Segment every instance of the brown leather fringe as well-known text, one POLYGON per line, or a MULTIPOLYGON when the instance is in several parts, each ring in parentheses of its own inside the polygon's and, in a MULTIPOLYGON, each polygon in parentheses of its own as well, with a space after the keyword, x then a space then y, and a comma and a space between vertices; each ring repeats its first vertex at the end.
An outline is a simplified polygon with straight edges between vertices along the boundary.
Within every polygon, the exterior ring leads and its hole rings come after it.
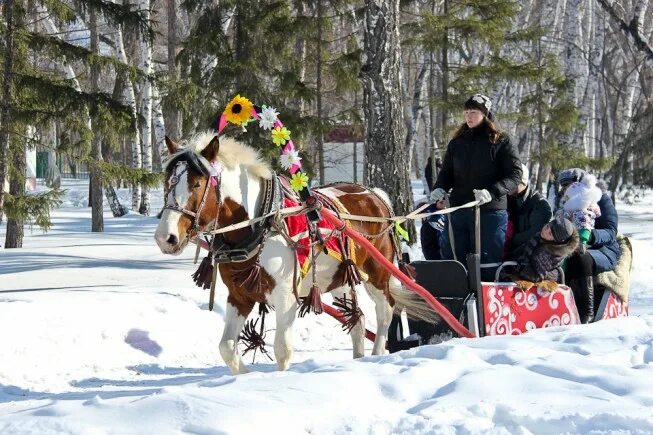
POLYGON ((242 355, 244 355, 253 350, 254 352, 253 359, 255 358, 257 349, 258 350, 272 361, 272 357, 270 356, 265 348, 265 336, 266 332, 264 329, 265 313, 260 306, 258 311, 263 313, 260 318, 248 320, 243 329, 239 338, 245 345, 245 348, 242 355), (259 320, 262 321, 258 332, 257 329, 257 325, 259 320))
POLYGON ((192 274, 192 277, 197 286, 206 289, 210 289, 213 275, 213 263, 211 255, 207 255, 202 261, 196 272, 192 274))
POLYGON ((344 321, 342 327, 345 332, 349 333, 358 322, 363 314, 358 305, 355 297, 351 299, 347 298, 346 294, 341 298, 334 298, 334 302, 333 305, 340 310, 343 315, 344 321))
POLYGON ((349 284, 353 292, 354 286, 361 283, 360 275, 357 267, 353 260, 347 257, 342 263, 345 269, 344 280, 349 284))
POLYGON ((249 268, 239 271, 234 274, 234 283, 238 286, 245 288, 249 292, 254 292, 258 293, 262 292, 262 286, 261 267, 257 262, 249 268))
POLYGON ((323 311, 321 297, 321 292, 319 288, 315 285, 313 285, 310 290, 308 296, 301 298, 301 305, 299 309, 299 317, 304 317, 308 313, 312 311, 316 314, 321 314, 323 311))

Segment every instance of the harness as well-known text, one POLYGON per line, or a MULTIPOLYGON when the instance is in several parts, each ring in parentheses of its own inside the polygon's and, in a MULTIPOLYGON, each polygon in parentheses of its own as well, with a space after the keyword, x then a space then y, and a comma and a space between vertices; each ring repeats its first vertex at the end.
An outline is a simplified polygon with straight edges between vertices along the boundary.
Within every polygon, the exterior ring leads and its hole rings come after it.
MULTIPOLYGON (((174 164, 175 174, 169 178, 169 185, 164 194, 166 202, 159 214, 159 219, 165 209, 178 212, 191 218, 192 224, 188 231, 187 236, 200 233, 199 218, 205 205, 209 190, 212 185, 215 189, 218 208, 222 202, 219 187, 221 183, 222 169, 220 165, 212 165, 202 156, 189 149, 173 155, 163 166, 167 168, 174 164), (209 179, 205 187, 200 204, 195 212, 181 206, 176 199, 176 188, 181 175, 188 172, 189 166, 201 173, 209 179), (172 192, 172 201, 167 200, 172 192), (177 173, 178 166, 182 170, 177 173)), ((249 226, 253 231, 248 237, 235 243, 231 243, 225 238, 224 233, 215 234, 209 245, 211 254, 216 263, 243 262, 252 258, 258 254, 271 227, 270 223, 271 217, 256 222, 249 226)), ((279 209, 282 194, 277 175, 273 173, 269 180, 264 180, 263 191, 263 198, 257 216, 265 216, 279 209)), ((219 213, 213 221, 213 228, 217 228, 219 213)))
MULTIPOLYGON (((257 222, 251 225, 252 233, 244 239, 232 244, 226 240, 223 233, 215 234, 212 242, 210 246, 216 263, 243 262, 252 258, 260 252, 267 236, 270 231, 272 216, 257 222)), ((274 211, 278 210, 281 202, 281 192, 276 174, 273 174, 269 180, 265 180, 263 188, 264 198, 260 205, 258 216, 264 216, 274 211)))

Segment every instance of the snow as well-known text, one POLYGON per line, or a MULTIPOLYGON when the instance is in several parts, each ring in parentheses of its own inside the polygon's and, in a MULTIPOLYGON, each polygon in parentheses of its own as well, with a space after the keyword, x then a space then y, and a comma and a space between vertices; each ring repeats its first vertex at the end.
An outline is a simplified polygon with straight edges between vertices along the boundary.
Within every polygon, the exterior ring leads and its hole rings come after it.
MULTIPOLYGON (((277 372, 275 363, 257 353, 249 374, 233 377, 220 358, 217 346, 223 326, 226 290, 218 287, 214 312, 207 311, 208 292, 195 287, 189 275, 195 270, 191 247, 179 257, 163 256, 151 237, 158 220, 133 213, 114 219, 106 209, 104 233, 90 234, 90 210, 86 206, 87 187, 84 182, 63 180, 68 191, 63 206, 53 212, 54 226, 47 234, 35 229, 26 235, 24 249, 0 251, 0 433, 39 434, 171 433, 238 434, 258 432, 291 434, 492 433, 653 433, 653 239, 647 227, 653 218, 653 192, 634 205, 618 204, 621 231, 632 238, 635 253, 631 297, 631 317, 592 324, 533 331, 523 336, 458 339, 388 355, 351 360, 351 342, 331 317, 310 315, 296 321, 293 363, 287 372, 277 372)), ((273 343, 274 316, 266 318, 267 343, 273 343)), ((152 210, 161 206, 160 192, 153 192, 152 210)), ((124 203, 129 205, 129 191, 118 192, 124 203)), ((422 186, 414 184, 417 197, 422 186)), ((251 353, 243 358, 250 364, 251 353)))

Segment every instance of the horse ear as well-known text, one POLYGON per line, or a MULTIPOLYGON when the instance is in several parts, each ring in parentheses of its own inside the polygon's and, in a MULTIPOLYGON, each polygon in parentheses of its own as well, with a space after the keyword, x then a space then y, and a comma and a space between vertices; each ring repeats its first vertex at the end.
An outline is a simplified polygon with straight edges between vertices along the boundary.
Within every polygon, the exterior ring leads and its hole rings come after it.
POLYGON ((206 147, 201 151, 201 155, 207 159, 210 162, 214 161, 217 157, 220 145, 219 140, 217 134, 206 147))
POLYGON ((172 155, 176 153, 179 149, 179 145, 173 141, 166 135, 165 138, 165 142, 167 146, 170 155, 172 155))

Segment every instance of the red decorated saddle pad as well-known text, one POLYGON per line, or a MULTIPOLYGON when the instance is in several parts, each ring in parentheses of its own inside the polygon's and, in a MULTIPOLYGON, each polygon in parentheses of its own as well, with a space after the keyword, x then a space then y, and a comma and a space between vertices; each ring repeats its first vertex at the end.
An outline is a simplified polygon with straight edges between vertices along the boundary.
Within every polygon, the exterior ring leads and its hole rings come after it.
MULTIPOLYGON (((307 274, 311 266, 310 251, 310 242, 308 227, 308 220, 306 214, 300 214, 293 216, 289 216, 284 219, 288 230, 288 234, 294 241, 300 245, 296 251, 297 259, 300 266, 301 274, 302 279, 307 274)), ((339 261, 343 261, 342 245, 339 240, 342 240, 338 232, 334 232, 335 228, 329 221, 322 219, 318 222, 318 227, 326 246, 326 253, 339 261)), ((299 205, 299 200, 285 196, 283 203, 284 207, 293 207, 299 205)), ((332 203, 342 211, 342 206, 332 199, 328 201, 332 203)), ((349 257, 353 259, 353 249, 349 248, 349 257)), ((315 247, 319 252, 322 248, 319 243, 315 247)), ((324 199, 320 194, 320 200, 324 199)))

